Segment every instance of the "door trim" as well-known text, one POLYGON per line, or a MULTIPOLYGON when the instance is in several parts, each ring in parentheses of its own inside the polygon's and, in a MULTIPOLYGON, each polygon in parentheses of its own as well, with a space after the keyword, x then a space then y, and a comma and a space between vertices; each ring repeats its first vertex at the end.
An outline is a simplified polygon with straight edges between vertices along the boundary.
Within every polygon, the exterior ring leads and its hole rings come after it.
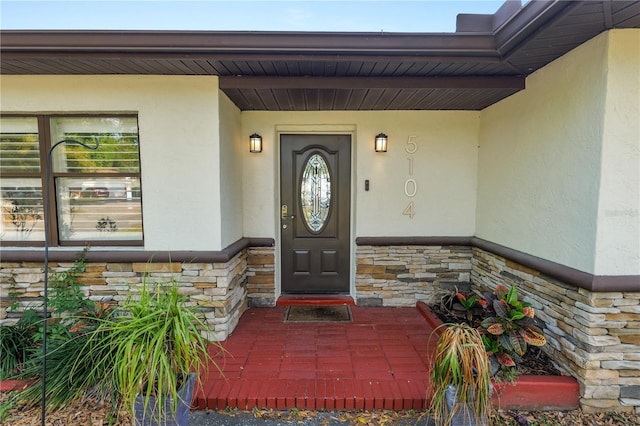
POLYGON ((280 189, 281 162, 280 153, 281 149, 280 136, 286 134, 300 134, 317 135, 334 134, 349 135, 351 139, 351 165, 350 185, 351 189, 350 230, 349 295, 355 299, 355 284, 356 246, 355 241, 356 231, 355 227, 356 207, 356 164, 357 142, 356 125, 332 125, 318 124, 314 125, 276 125, 274 134, 275 166, 274 214, 275 238, 275 295, 276 301, 282 294, 282 263, 280 221, 280 208, 281 204, 280 189))

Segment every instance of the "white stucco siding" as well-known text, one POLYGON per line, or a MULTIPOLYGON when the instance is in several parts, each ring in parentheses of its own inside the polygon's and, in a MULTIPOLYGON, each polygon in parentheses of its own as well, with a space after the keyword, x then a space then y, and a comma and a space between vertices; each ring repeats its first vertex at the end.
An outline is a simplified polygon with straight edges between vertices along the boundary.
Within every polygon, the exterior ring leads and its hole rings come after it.
POLYGON ((220 177, 222 185, 220 189, 221 233, 221 246, 225 247, 243 237, 242 210, 242 163, 243 151, 248 149, 248 136, 243 138, 241 132, 241 116, 240 111, 222 91, 219 95, 220 127, 220 177))
POLYGON ((456 112, 434 111, 410 112, 393 111, 365 114, 358 126, 357 178, 356 185, 357 202, 356 221, 356 236, 473 236, 475 229, 475 214, 477 159, 477 140, 479 117, 477 112, 456 112), (373 147, 373 139, 378 132, 385 132, 389 137, 389 148, 387 153, 375 153, 373 147), (415 214, 413 218, 403 213, 412 201, 415 214), (370 191, 364 191, 364 182, 367 178, 370 182, 370 191), (411 153, 413 140, 417 145, 416 153, 411 153))
POLYGON ((1 108, 2 112, 47 113, 137 113, 139 122, 145 250, 217 250, 221 248, 221 238, 218 109, 218 77, 172 76, 17 76, 4 75, 1 79, 1 108))
POLYGON ((607 37, 602 34, 527 77, 526 89, 482 111, 481 115, 476 233, 478 237, 518 250, 590 273, 594 273, 595 239, 598 217, 598 197, 600 181, 600 162, 606 87, 607 37))
MULTIPOLYGON (((353 135, 353 206, 356 236, 470 236, 474 234, 479 112, 415 111, 343 112, 253 112, 242 112, 243 136, 256 132, 263 136, 264 151, 260 154, 245 153, 243 194, 244 216, 244 235, 274 238, 279 230, 276 218, 278 197, 278 133, 349 133, 353 135), (374 153, 374 137, 379 131, 389 135, 388 153, 374 153), (405 192, 406 179, 414 179, 417 185, 414 197, 408 197, 405 192), (410 137, 416 142, 418 149, 411 155, 404 150, 410 137), (415 213, 413 219, 402 213, 412 200, 415 213), (370 190, 365 192, 365 179, 370 181, 370 190), (412 176, 409 162, 413 162, 412 176)), ((415 191, 410 182, 407 187, 409 195, 415 191)))
POLYGON ((640 275, 640 29, 612 30, 607 36, 608 45, 607 60, 607 88, 602 153, 600 191, 598 210, 595 275, 640 275))
POLYGON ((268 119, 268 113, 243 111, 241 114, 242 118, 242 133, 246 142, 246 150, 243 154, 244 159, 243 164, 242 194, 243 200, 243 235, 259 238, 275 238, 275 212, 277 196, 276 191, 276 173, 277 143, 273 124, 268 119), (254 133, 262 135, 262 145, 263 151, 259 153, 249 153, 249 136, 254 133))

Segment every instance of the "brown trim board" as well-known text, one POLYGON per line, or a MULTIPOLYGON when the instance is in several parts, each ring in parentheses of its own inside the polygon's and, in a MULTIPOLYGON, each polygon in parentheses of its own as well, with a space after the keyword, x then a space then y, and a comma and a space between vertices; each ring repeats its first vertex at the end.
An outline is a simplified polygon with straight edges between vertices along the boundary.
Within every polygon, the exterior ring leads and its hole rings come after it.
POLYGON ((356 245, 388 246, 399 245, 438 246, 443 245, 471 246, 472 237, 448 237, 444 236, 440 237, 421 237, 399 236, 397 237, 356 237, 356 245))
POLYGON ((548 276, 568 284, 594 292, 640 292, 640 275, 612 276, 598 276, 547 260, 476 237, 357 237, 356 245, 388 246, 393 245, 438 245, 469 246, 481 249, 540 272, 548 276))
MULTIPOLYGON (((219 251, 159 251, 137 250, 118 250, 90 249, 87 254, 87 261, 92 262, 188 262, 211 263, 226 263, 242 250, 248 247, 272 247, 275 243, 273 238, 241 238, 227 247, 219 251)), ((25 250, 2 250, 0 258, 1 262, 44 262, 44 248, 25 250)), ((49 260, 57 262, 66 262, 73 261, 81 250, 79 247, 77 250, 63 250, 53 249, 49 251, 49 260)))

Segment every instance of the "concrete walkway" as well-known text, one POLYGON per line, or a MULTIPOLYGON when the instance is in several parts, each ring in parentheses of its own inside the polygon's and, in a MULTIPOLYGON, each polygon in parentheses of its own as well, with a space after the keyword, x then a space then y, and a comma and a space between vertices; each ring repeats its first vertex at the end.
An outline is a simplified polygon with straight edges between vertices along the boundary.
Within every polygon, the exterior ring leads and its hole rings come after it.
MULTIPOLYGON (((340 412, 324 412, 318 413, 314 418, 310 419, 277 420, 271 419, 261 419, 254 417, 250 412, 241 412, 230 414, 213 411, 192 411, 189 420, 189 426, 281 426, 288 425, 311 426, 339 426, 354 425, 353 421, 340 420, 340 412)), ((394 426, 431 426, 435 425, 432 419, 425 416, 420 416, 416 415, 413 419, 402 419, 398 422, 394 422, 394 426)))

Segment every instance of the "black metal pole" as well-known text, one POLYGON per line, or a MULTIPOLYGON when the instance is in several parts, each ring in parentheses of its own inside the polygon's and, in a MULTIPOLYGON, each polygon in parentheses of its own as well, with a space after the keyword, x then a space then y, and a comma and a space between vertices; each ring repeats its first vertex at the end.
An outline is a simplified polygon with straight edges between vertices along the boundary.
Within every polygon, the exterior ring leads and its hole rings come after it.
POLYGON ((57 146, 68 143, 80 145, 87 149, 95 150, 99 147, 99 143, 96 137, 95 142, 95 146, 90 146, 82 142, 72 139, 64 139, 54 144, 48 151, 45 168, 45 195, 44 199, 45 235, 44 268, 44 298, 43 311, 44 309, 42 356, 42 401, 41 410, 42 426, 45 426, 46 410, 46 366, 47 346, 48 296, 49 248, 50 219, 48 216, 49 210, 51 162, 52 153, 57 146))

